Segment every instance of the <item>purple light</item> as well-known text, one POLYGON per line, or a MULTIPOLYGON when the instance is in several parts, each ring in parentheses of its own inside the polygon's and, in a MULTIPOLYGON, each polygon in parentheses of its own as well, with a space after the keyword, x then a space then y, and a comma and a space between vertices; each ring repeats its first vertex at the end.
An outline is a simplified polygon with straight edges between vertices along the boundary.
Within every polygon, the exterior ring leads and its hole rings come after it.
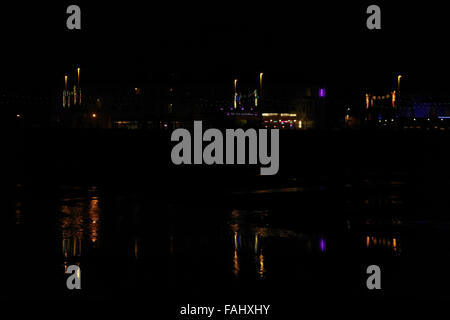
POLYGON ((320 88, 319 91, 319 97, 320 97, 322 98, 326 96, 326 93, 325 88, 320 88))
POLYGON ((241 110, 243 111, 244 109, 242 106, 241 110))
POLYGON ((228 112, 225 114, 228 116, 230 116, 230 113, 228 112))
POLYGON ((323 252, 325 252, 326 248, 326 244, 325 239, 321 238, 320 241, 320 250, 323 252))

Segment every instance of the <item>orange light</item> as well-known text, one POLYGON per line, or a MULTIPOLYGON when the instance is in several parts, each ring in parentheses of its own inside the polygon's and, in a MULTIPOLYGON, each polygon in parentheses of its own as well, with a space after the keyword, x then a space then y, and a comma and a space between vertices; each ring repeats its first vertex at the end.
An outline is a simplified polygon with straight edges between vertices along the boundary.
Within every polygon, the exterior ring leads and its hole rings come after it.
POLYGON ((93 113, 92 116, 92 118, 96 118, 97 117, 96 113, 93 113))

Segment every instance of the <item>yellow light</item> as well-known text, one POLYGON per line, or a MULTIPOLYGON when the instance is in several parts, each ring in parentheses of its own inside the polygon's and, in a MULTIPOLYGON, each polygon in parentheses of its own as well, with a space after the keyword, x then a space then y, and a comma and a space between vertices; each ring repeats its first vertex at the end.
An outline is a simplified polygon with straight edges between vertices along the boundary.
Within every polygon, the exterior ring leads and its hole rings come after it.
POLYGON ((93 113, 92 116, 92 118, 96 118, 97 117, 96 113, 93 113))
POLYGON ((259 274, 261 278, 264 277, 265 270, 264 263, 264 257, 261 251, 259 258, 260 267, 259 270, 259 274))
POLYGON ((262 84, 263 74, 261 71, 260 76, 260 91, 262 91, 262 84))
POLYGON ((264 117, 268 117, 277 116, 280 114, 276 113, 263 113, 262 116, 264 117))
POLYGON ((281 113, 281 116, 284 117, 295 117, 298 115, 294 113, 281 113))

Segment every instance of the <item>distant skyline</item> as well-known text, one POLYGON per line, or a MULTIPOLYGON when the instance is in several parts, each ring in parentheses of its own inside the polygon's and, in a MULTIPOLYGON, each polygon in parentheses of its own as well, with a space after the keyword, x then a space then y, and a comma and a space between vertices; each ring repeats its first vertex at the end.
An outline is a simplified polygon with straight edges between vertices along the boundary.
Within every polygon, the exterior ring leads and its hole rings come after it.
POLYGON ((159 74, 177 73, 190 74, 195 78, 207 74, 205 81, 224 83, 234 78, 264 72, 272 81, 280 83, 324 84, 342 91, 386 90, 397 73, 407 74, 404 79, 405 87, 432 93, 446 92, 450 86, 450 72, 445 41, 448 28, 443 10, 437 10, 437 6, 380 4, 382 11, 382 30, 372 31, 365 29, 365 4, 346 3, 296 4, 282 4, 245 6, 236 2, 218 2, 216 6, 207 7, 196 4, 172 5, 150 5, 146 2, 131 1, 126 6, 108 3, 76 3, 81 7, 83 26, 81 31, 69 31, 65 29, 65 9, 68 3, 54 4, 29 3, 10 5, 4 8, 0 26, 3 39, 4 54, 0 88, 53 89, 58 86, 65 73, 79 66, 84 70, 83 83, 90 86, 115 84, 130 85, 151 81, 159 74))

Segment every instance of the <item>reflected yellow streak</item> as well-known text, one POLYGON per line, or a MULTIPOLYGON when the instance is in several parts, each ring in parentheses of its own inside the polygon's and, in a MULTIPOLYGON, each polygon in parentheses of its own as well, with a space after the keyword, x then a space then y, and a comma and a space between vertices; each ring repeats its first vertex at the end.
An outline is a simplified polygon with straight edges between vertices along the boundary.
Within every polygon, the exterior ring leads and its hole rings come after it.
POLYGON ((265 269, 264 262, 264 257, 262 253, 262 251, 259 256, 259 275, 262 279, 263 278, 266 271, 265 269))
POLYGON ((237 248, 236 250, 235 248, 234 253, 233 263, 234 262, 233 268, 233 272, 235 276, 238 276, 240 269, 238 256, 237 252, 237 248))

